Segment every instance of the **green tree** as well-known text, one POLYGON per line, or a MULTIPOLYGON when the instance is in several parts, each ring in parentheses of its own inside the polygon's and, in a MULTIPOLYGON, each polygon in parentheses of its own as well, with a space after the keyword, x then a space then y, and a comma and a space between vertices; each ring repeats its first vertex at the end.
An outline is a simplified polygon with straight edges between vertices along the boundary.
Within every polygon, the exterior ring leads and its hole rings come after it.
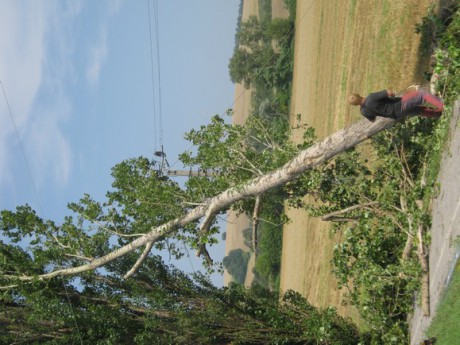
POLYGON ((247 267, 250 256, 251 253, 245 252, 241 249, 237 249, 229 252, 228 256, 224 257, 223 262, 224 267, 225 267, 236 283, 244 285, 245 280, 247 271, 247 267))
POLYGON ((238 47, 236 47, 233 55, 229 63, 229 71, 232 82, 237 83, 243 83, 248 89, 251 85, 257 89, 276 88, 284 88, 290 84, 292 77, 292 52, 290 48, 293 43, 293 21, 290 19, 275 19, 269 22, 261 22, 254 15, 246 21, 242 23, 241 28, 237 35, 238 47), (273 46, 278 46, 277 50, 273 46))
MULTIPOLYGON (((119 307, 123 313, 136 314, 134 307, 120 305, 134 301, 125 291, 140 289, 141 302, 149 287, 137 278, 152 264, 152 245, 170 249, 173 254, 181 255, 171 240, 186 241, 203 253, 205 245, 212 242, 213 224, 216 214, 240 200, 242 209, 247 200, 279 187, 315 166, 322 164, 325 160, 365 139, 373 133, 395 123, 391 120, 381 120, 371 125, 364 120, 313 145, 311 136, 307 136, 306 149, 295 155, 298 147, 278 145, 285 134, 271 133, 262 127, 254 126, 249 133, 238 127, 230 128, 217 119, 208 132, 205 128, 193 134, 193 138, 208 137, 194 156, 189 154, 190 163, 198 164, 197 157, 209 163, 209 167, 222 172, 226 178, 211 175, 202 181, 203 192, 196 186, 183 189, 157 172, 154 162, 141 158, 125 161, 113 168, 114 184, 105 202, 96 202, 86 195, 78 202, 69 205, 76 215, 66 217, 61 224, 40 218, 29 206, 20 206, 14 211, 2 211, 0 215, 0 227, 3 236, 0 255, 0 286, 4 291, 2 304, 13 306, 13 310, 27 310, 19 323, 33 322, 37 328, 31 333, 23 332, 23 336, 42 333, 48 339, 70 339, 75 333, 66 334, 70 320, 96 328, 88 333, 96 339, 109 338, 106 332, 112 332, 113 342, 124 341, 124 334, 131 334, 130 329, 120 335, 116 331, 121 323, 127 327, 137 322, 129 323, 115 312, 112 319, 98 323, 88 320, 79 322, 87 310, 94 310, 94 318, 101 309, 104 315, 113 315, 104 308, 117 306, 113 301, 79 307, 82 315, 72 316, 70 308, 62 307, 67 297, 72 301, 71 296, 87 292, 97 300, 103 293, 120 299, 119 307), (232 144, 235 150, 233 156, 222 156, 228 162, 223 165, 212 159, 213 148, 228 151, 232 144), (52 322, 53 333, 44 333, 46 315, 62 316, 67 319, 52 322), (40 316, 28 318, 30 311, 23 307, 40 308, 40 316), (243 144, 253 141, 265 149, 263 153, 253 148, 258 145, 241 145, 240 134, 244 139, 243 144), (100 286, 101 282, 107 283, 110 293, 100 286), (284 167, 265 173, 285 162, 284 167), (118 285, 113 285, 111 279, 115 279, 118 285), (207 197, 220 192, 216 197, 207 197), (207 149, 208 154, 200 156, 207 149), (197 222, 203 216, 204 222, 197 222)), ((329 326, 320 323, 318 339, 327 339, 329 326)), ((316 341, 308 335, 308 339, 301 337, 301 342, 316 341)), ((167 278, 164 284, 179 285, 167 278)), ((8 336, 17 335, 18 331, 13 329, 8 336)), ((296 323, 308 322, 303 318, 296 323)), ((164 270, 158 266, 159 275, 164 270)), ((165 337, 171 334, 165 331, 165 337)))
POLYGON ((430 226, 430 210, 428 201, 435 186, 435 179, 428 179, 427 164, 439 148, 435 133, 443 123, 417 117, 402 123, 388 131, 380 133, 372 138, 372 154, 365 154, 351 150, 339 156, 328 165, 318 169, 315 179, 301 179, 291 184, 293 197, 290 202, 297 206, 307 207, 312 214, 334 222, 333 231, 341 233, 342 241, 336 245, 333 257, 334 272, 340 286, 348 291, 349 300, 359 311, 371 331, 374 341, 381 343, 403 343, 407 341, 407 315, 413 307, 413 295, 420 290, 424 309, 429 310, 427 295, 427 255, 425 231, 430 226), (302 198, 305 193, 313 194, 320 202, 315 205, 305 205, 302 198))
MULTIPOLYGON (((367 167, 348 154, 318 171, 307 172, 396 122, 390 119, 379 119, 373 123, 363 120, 314 144, 310 132, 306 131, 306 143, 298 147, 279 144, 285 134, 267 132, 264 126, 243 128, 227 126, 221 119, 215 118, 209 129, 205 126, 191 135, 191 139, 201 141, 196 154, 187 153, 184 162, 188 159, 190 164, 200 164, 217 172, 183 189, 159 173, 152 162, 143 158, 125 161, 114 168, 114 189, 107 194, 107 200, 101 204, 87 196, 68 206, 76 213, 75 217, 67 216, 61 224, 42 219, 28 206, 19 206, 16 211, 2 211, 0 221, 3 238, 0 255, 0 285, 5 292, 4 305, 27 302, 55 315, 62 300, 46 304, 54 288, 59 289, 64 285, 71 294, 81 293, 75 284, 83 286, 83 291, 108 277, 113 277, 125 284, 137 284, 137 277, 151 260, 152 245, 169 248, 175 255, 182 256, 171 240, 185 241, 206 256, 205 245, 213 242, 215 215, 237 202, 241 210, 254 206, 254 197, 264 196, 288 182, 286 195, 311 190, 319 194, 318 186, 327 186, 324 190, 330 192, 317 197, 333 197, 341 201, 330 209, 339 211, 363 197, 382 204, 382 210, 389 213, 382 220, 378 208, 365 211, 355 207, 349 215, 351 219, 361 213, 359 220, 362 224, 359 236, 346 236, 346 241, 338 248, 342 253, 336 261, 340 281, 345 284, 356 276, 356 293, 368 291, 369 295, 356 296, 363 313, 375 306, 379 312, 369 312, 378 334, 400 337, 404 330, 400 324, 406 306, 398 304, 396 310, 391 296, 408 296, 416 271, 404 270, 399 279, 393 275, 403 266, 396 264, 403 232, 390 228, 390 224, 423 224, 424 219, 421 213, 390 214, 393 205, 415 209, 422 188, 407 189, 400 185, 401 180, 392 177, 411 175, 412 182, 422 181, 423 171, 418 169, 417 161, 423 152, 421 143, 425 142, 423 129, 431 130, 426 121, 419 119, 409 122, 416 125, 416 131, 408 125, 398 126, 396 134, 388 132, 377 138, 383 155, 394 149, 403 160, 392 159, 389 155, 379 174, 366 178, 367 167), (406 205, 395 203, 398 195, 389 187, 393 185, 406 193, 406 205), (395 318, 385 323, 378 323, 392 307, 395 318), (293 181, 299 176, 306 179, 299 186, 293 181), (362 171, 361 176, 351 178, 351 171, 362 171), (345 181, 355 182, 348 191, 345 187, 345 181), (400 138, 409 138, 411 146, 407 146, 400 138), (326 180, 317 177, 325 171, 326 180), (221 151, 224 164, 217 159, 221 151), (372 275, 364 267, 372 267, 372 275), (282 163, 283 167, 271 171, 282 163), (264 148, 263 152, 259 151, 258 145, 264 148), (233 152, 233 156, 224 153, 233 152)), ((117 286, 111 292, 124 302, 132 300, 117 286)), ((56 337, 65 337, 63 323, 56 322, 56 337)), ((38 333, 43 332, 42 318, 36 318, 38 333)), ((119 318, 114 316, 113 329, 117 328, 119 318)), ((93 332, 101 335, 105 326, 93 332)), ((97 297, 103 289, 95 286, 97 297)), ((73 317, 66 311, 68 320, 73 317)), ((320 331, 327 329, 323 324, 320 331)), ((82 310, 93 309, 85 306, 82 310)))
POLYGON ((201 344, 264 344, 277 343, 354 344, 360 338, 356 328, 331 310, 316 310, 298 295, 289 292, 284 298, 284 302, 278 303, 279 297, 261 288, 249 290, 234 285, 228 288, 215 288, 204 276, 196 275, 193 279, 171 266, 166 266, 159 257, 151 255, 147 257, 132 279, 123 279, 124 273, 136 263, 137 256, 131 253, 106 265, 104 270, 96 270, 79 275, 77 280, 70 276, 60 277, 47 281, 37 279, 30 282, 12 281, 7 276, 14 274, 39 274, 49 271, 54 265, 71 266, 75 256, 60 257, 56 255, 55 246, 69 246, 64 237, 41 246, 39 251, 35 238, 31 243, 34 256, 14 243, 18 239, 17 234, 22 232, 32 234, 31 229, 41 229, 52 224, 57 230, 68 226, 68 222, 60 226, 38 218, 30 208, 23 207, 14 212, 2 213, 2 228, 8 227, 7 235, 12 243, 0 242, 0 269, 2 273, 2 284, 6 280, 14 285, 3 286, 0 301, 1 343, 35 343, 66 344, 73 343, 96 344, 163 344, 167 343, 182 344, 196 343, 201 344))

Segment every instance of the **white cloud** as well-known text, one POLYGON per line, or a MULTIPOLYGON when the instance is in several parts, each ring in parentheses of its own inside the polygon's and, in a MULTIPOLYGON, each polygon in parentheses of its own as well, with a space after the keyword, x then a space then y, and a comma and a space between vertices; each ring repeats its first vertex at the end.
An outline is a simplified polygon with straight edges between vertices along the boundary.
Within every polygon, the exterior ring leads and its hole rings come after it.
POLYGON ((100 30, 97 36, 96 42, 93 45, 89 50, 88 62, 86 70, 86 77, 88 84, 92 87, 96 87, 99 81, 102 68, 107 58, 109 52, 108 35, 108 26, 111 18, 117 15, 123 6, 124 0, 112 0, 107 3, 107 12, 105 16, 101 18, 100 30))
MULTIPOLYGON (((81 75, 90 86, 97 86, 109 53, 109 25, 111 20, 122 8, 124 0, 110 0, 98 19, 99 31, 89 37, 81 37, 78 28, 78 20, 87 14, 88 2, 77 0, 66 1, 56 0, 39 1, 31 0, 0 0, 0 78, 5 88, 18 133, 23 145, 32 174, 39 190, 53 182, 53 187, 66 186, 72 177, 72 169, 78 165, 78 154, 74 154, 63 127, 74 114, 71 94, 81 75), (77 49, 77 42, 83 40, 83 45, 77 49)), ((24 169, 23 159, 18 140, 3 95, 0 89, 0 188, 26 182, 17 180, 17 169, 24 169)))
MULTIPOLYGON (((70 98, 65 91, 65 85, 72 76, 72 62, 69 56, 72 52, 72 23, 81 10, 81 1, 62 2, 58 1, 1 0, 0 5, 0 78, 5 88, 13 117, 36 183, 50 182, 65 185, 69 181, 72 164, 72 150, 60 126, 71 116, 70 98)), ((15 168, 19 168, 18 161, 22 159, 17 137, 2 93, 0 93, 0 188, 14 181, 15 168)), ((23 183, 26 181, 15 181, 15 183, 23 183)))
POLYGON ((105 61, 107 57, 108 51, 107 32, 107 28, 108 27, 104 26, 99 35, 99 37, 96 43, 90 50, 89 62, 86 71, 86 75, 89 85, 93 87, 97 85, 99 81, 102 66, 105 61))
POLYGON ((46 103, 42 105, 37 104, 35 110, 36 116, 33 116, 29 122, 23 139, 24 145, 29 162, 38 173, 36 184, 41 185, 48 183, 60 186, 66 185, 70 180, 73 156, 70 144, 60 127, 60 123, 66 118, 70 116, 72 111, 70 100, 64 95, 62 90, 55 90, 55 102, 52 104, 46 103))
POLYGON ((44 39, 46 31, 46 21, 44 8, 39 5, 34 6, 34 2, 30 8, 21 5, 21 2, 5 1, 0 1, 0 76, 6 89, 11 106, 14 110, 17 125, 21 127, 30 112, 30 107, 41 82, 42 74, 42 70, 41 66, 44 58, 44 39), (17 90, 21 92, 12 92, 17 90))

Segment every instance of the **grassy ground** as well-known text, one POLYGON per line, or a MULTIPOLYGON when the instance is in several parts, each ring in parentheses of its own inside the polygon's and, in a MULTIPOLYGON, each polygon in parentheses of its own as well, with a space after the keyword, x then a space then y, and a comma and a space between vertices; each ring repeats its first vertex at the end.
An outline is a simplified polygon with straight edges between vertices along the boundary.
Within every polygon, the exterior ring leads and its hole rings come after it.
MULTIPOLYGON (((424 82, 423 73, 428 63, 427 56, 419 56, 420 36, 415 33, 415 24, 420 21, 433 1, 427 0, 408 0, 400 2, 386 0, 338 1, 298 1, 296 21, 296 45, 293 90, 291 104, 292 123, 295 124, 296 114, 301 114, 301 122, 314 127, 321 138, 359 119, 359 109, 347 105, 346 97, 354 91, 362 94, 386 88, 402 91, 411 84, 424 82)), ((289 209, 288 214, 292 221, 284 228, 281 276, 281 290, 294 289, 307 297, 316 306, 336 306, 341 314, 356 318, 356 314, 351 308, 342 305, 343 291, 338 291, 331 270, 330 261, 333 247, 341 238, 329 238, 329 224, 309 217, 302 211, 289 209)), ((294 131, 293 140, 299 140, 302 134, 294 131)))
POLYGON ((437 310, 436 315, 428 331, 428 337, 435 337, 437 340, 436 345, 443 345, 458 344, 460 337, 460 329, 459 325, 460 315, 460 261, 456 264, 450 284, 442 301, 437 310))

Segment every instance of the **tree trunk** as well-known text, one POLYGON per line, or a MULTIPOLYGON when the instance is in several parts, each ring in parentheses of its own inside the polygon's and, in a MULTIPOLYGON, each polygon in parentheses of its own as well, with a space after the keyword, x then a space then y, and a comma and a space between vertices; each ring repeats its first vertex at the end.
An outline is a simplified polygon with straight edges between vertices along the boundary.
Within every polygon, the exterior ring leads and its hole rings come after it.
MULTIPOLYGON (((100 267, 140 247, 144 246, 150 242, 154 242, 161 238, 194 221, 198 220, 207 214, 217 212, 227 208, 234 203, 245 198, 254 197, 274 188, 293 180, 305 171, 319 166, 340 153, 352 148, 372 136, 395 125, 398 121, 385 118, 378 118, 374 123, 364 119, 336 132, 301 152, 283 166, 271 172, 248 181, 243 185, 230 188, 209 200, 206 204, 193 209, 183 216, 153 229, 149 232, 128 244, 113 251, 82 266, 58 270, 38 276, 39 279, 49 279, 61 275, 72 275, 100 267)), ((23 281, 27 281, 35 278, 26 276, 3 276, 7 278, 14 278, 23 281)))

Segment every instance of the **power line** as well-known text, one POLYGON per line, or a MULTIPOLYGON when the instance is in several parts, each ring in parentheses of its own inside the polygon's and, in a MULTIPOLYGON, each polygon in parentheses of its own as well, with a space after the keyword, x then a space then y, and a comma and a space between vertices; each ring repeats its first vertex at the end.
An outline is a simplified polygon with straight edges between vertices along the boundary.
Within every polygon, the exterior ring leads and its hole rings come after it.
POLYGON ((163 149, 163 125, 162 104, 161 81, 160 45, 159 40, 159 30, 158 7, 158 1, 153 0, 153 17, 155 36, 155 46, 156 68, 156 75, 155 77, 154 58, 154 48, 152 30, 152 12, 150 4, 150 0, 147 0, 148 13, 150 56, 151 72, 152 94, 152 99, 154 116, 155 150, 159 148, 163 149), (155 78, 158 80, 157 87, 155 90, 155 78), (158 105, 156 104, 156 100, 158 100, 158 105))
MULTIPOLYGON (((8 99, 5 90, 4 86, 2 81, 0 79, 0 83, 5 101, 15 132, 17 139, 19 143, 22 154, 31 183, 33 187, 34 193, 35 198, 37 203, 40 216, 44 219, 44 214, 36 186, 33 176, 31 172, 30 165, 25 152, 24 146, 20 137, 8 99)), ((66 298, 70 308, 73 318, 74 323, 80 339, 80 343, 83 344, 81 333, 77 321, 75 312, 70 300, 67 288, 64 282, 63 282, 66 298)))
POLYGON ((160 39, 159 32, 158 1, 154 0, 153 5, 154 3, 155 24, 156 42, 157 62, 158 84, 159 109, 159 134, 160 144, 163 148, 163 122, 162 105, 161 82, 161 78, 160 55, 160 39))
POLYGON ((147 0, 148 14, 149 33, 150 41, 149 39, 150 47, 150 55, 151 73, 152 95, 152 100, 154 119, 154 144, 155 152, 158 148, 157 143, 157 117, 156 113, 155 94, 155 85, 154 70, 153 53, 152 34, 151 19, 150 0, 147 0))
MULTIPOLYGON (((162 153, 163 151, 163 136, 162 121, 161 98, 161 87, 160 83, 161 79, 160 74, 159 33, 158 24, 158 5, 157 0, 152 0, 154 5, 155 25, 156 33, 157 53, 157 57, 158 65, 157 63, 158 73, 159 86, 160 112, 160 138, 162 153)), ((150 0, 146 0, 148 1, 149 17, 150 39, 151 54, 152 74, 152 86, 153 84, 153 59, 152 40, 150 18, 150 0)), ((315 1, 311 0, 302 15, 298 21, 298 24, 303 21, 304 17, 310 10, 315 1)), ((235 97, 231 105, 226 109, 233 108, 238 101, 244 94, 245 90, 242 90, 240 94, 235 97)), ((279 40, 280 43, 284 42, 295 30, 295 26, 279 40)), ((269 61, 267 61, 261 68, 263 69, 268 67, 269 61)), ((178 158, 173 165, 174 166, 179 160, 178 158)), ((153 92, 153 98, 154 96, 154 90, 153 92)), ((190 146, 193 147, 194 145, 190 146)))
MULTIPOLYGON (((155 79, 154 66, 153 37, 152 39, 152 24, 150 0, 147 0, 149 26, 150 48, 151 77, 152 83, 152 102, 154 110, 154 122, 155 152, 160 147, 163 152, 163 125, 162 104, 161 81, 160 47, 159 40, 158 0, 152 0, 153 6, 154 28, 155 32, 156 46, 157 76, 158 80, 158 107, 156 105, 155 79), (157 114, 157 107, 159 112, 157 114), (157 141, 159 141, 159 146, 157 141)), ((302 21, 314 3, 312 0, 311 0, 309 4, 299 20, 298 23, 302 21)), ((244 89, 233 101, 229 108, 233 108, 237 102, 244 94, 244 89)), ((294 31, 296 27, 293 27, 291 31, 281 38, 279 42, 282 42, 288 38, 294 31)), ((267 61, 262 67, 262 69, 268 67, 269 62, 267 61)))
POLYGON ((12 111, 11 110, 10 106, 4 87, 3 83, 0 79, 0 83, 2 88, 3 94, 7 107, 15 132, 18 141, 22 154, 30 180, 32 184, 34 192, 34 194, 38 207, 39 211, 43 216, 43 208, 42 210, 40 199, 39 200, 37 189, 33 178, 28 160, 25 153, 24 147, 17 128, 12 111))

